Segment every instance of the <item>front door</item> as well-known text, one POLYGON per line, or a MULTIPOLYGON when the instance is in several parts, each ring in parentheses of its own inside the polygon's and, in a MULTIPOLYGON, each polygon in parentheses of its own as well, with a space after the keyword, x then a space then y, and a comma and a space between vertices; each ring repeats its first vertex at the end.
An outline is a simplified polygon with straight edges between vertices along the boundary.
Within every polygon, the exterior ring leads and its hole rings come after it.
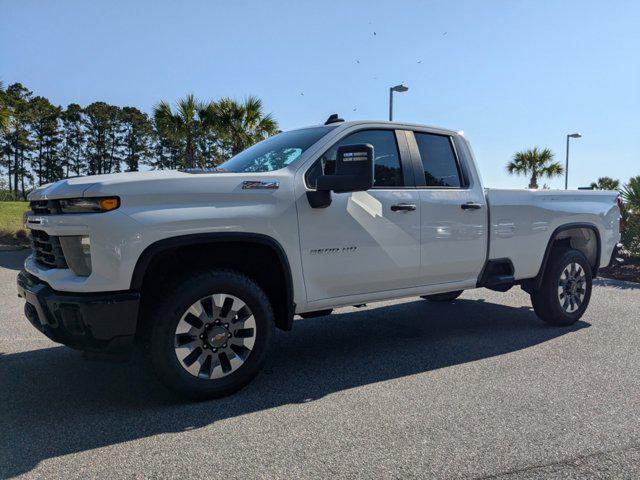
POLYGON ((320 157, 306 174, 307 185, 313 189, 319 175, 333 173, 337 147, 344 145, 369 143, 374 146, 374 187, 366 192, 332 194, 332 204, 326 208, 311 208, 305 195, 299 197, 297 206, 301 252, 307 297, 310 302, 324 299, 400 289, 417 285, 420 277, 420 193, 414 188, 407 188, 414 181, 404 132, 380 129, 370 129, 349 133, 320 157))

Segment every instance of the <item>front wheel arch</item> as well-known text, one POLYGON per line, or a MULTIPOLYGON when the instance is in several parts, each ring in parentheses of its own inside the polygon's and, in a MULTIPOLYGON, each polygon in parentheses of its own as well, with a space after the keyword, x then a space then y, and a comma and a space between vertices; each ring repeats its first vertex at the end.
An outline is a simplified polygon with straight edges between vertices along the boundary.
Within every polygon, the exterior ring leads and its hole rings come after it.
MULTIPOLYGON (((210 233, 183 235, 160 240, 148 246, 139 257, 132 276, 131 289, 142 292, 142 304, 143 310, 149 284, 160 280, 163 275, 169 280, 176 275, 188 276, 190 271, 199 271, 207 268, 214 269, 224 268, 236 270, 257 282, 268 296, 274 310, 276 326, 283 330, 291 330, 295 308, 292 275, 290 266, 285 251, 279 242, 268 235, 244 232, 215 232, 210 233)), ((144 318, 139 323, 138 336, 143 336, 148 327, 144 318)))

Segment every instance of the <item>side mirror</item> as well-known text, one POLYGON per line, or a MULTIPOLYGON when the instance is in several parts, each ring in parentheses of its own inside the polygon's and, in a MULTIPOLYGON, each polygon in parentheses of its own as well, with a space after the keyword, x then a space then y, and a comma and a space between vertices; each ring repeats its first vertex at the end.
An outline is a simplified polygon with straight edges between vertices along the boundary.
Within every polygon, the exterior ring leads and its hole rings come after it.
POLYGON ((324 175, 319 177, 317 181, 317 191, 306 193, 310 204, 313 208, 325 208, 331 204, 331 191, 338 193, 365 191, 373 187, 374 169, 374 147, 368 143, 342 146, 337 149, 335 171, 335 175, 324 175))

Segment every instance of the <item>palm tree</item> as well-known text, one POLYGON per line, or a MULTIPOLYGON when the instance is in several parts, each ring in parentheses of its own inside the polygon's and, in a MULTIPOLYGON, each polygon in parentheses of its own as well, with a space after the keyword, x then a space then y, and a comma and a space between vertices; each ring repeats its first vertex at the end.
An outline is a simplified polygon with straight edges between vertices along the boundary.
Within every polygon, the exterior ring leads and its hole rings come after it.
POLYGON ((635 176, 630 179, 627 184, 624 185, 621 191, 622 198, 631 210, 636 213, 640 212, 640 176, 635 176))
POLYGON ((538 178, 543 177, 550 178, 560 176, 564 170, 560 163, 553 161, 554 155, 551 150, 547 148, 541 150, 537 147, 528 150, 515 153, 512 161, 507 164, 506 168, 509 174, 524 175, 530 175, 529 189, 538 189, 538 178))
POLYGON ((163 100, 154 107, 153 115, 157 129, 163 135, 182 144, 184 149, 184 160, 186 168, 194 168, 196 163, 196 154, 195 149, 196 143, 203 130, 206 128, 202 113, 206 107, 200 101, 196 100, 192 93, 183 98, 176 103, 176 112, 172 111, 171 106, 163 100))
POLYGON ((258 98, 250 95, 241 102, 228 98, 223 98, 217 102, 213 102, 207 106, 205 113, 207 124, 214 128, 229 155, 234 156, 254 144, 278 132, 278 125, 272 115, 263 113, 262 101, 258 98))
POLYGON ((612 179, 611 177, 605 177, 607 176, 598 178, 597 182, 592 182, 590 186, 595 190, 618 190, 620 185, 619 180, 612 179))

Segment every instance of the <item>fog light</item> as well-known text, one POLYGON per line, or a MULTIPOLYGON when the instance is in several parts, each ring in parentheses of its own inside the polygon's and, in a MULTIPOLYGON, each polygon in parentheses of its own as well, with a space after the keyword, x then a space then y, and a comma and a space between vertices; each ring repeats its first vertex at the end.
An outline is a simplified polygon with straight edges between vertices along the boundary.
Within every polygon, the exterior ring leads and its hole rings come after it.
POLYGON ((91 263, 90 240, 88 236, 61 236, 59 239, 67 264, 74 273, 79 276, 89 276, 92 270, 91 263))

